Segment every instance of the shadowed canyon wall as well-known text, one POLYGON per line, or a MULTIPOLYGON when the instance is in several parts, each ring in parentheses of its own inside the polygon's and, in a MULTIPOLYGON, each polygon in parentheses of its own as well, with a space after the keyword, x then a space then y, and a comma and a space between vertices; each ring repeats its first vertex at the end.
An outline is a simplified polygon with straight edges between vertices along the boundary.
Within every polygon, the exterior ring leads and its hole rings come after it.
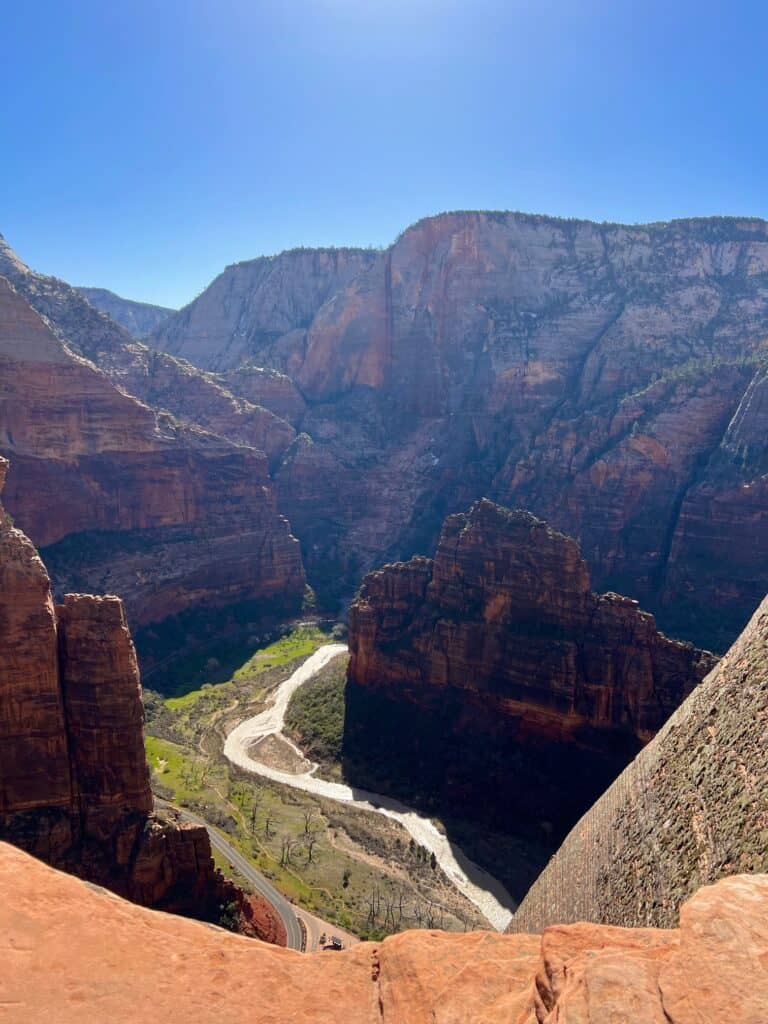
MULTIPOLYGON (((606 787, 713 666, 714 656, 658 633, 653 616, 639 610, 637 602, 615 594, 592 594, 587 568, 574 541, 524 511, 510 512, 485 500, 446 520, 434 560, 423 558, 388 566, 367 576, 349 611, 350 655, 344 745, 348 776, 353 780, 393 780, 394 787, 433 799, 436 809, 514 832, 526 824, 560 836, 606 787)), ((521 895, 525 888, 519 879, 513 882, 513 894, 521 895)))
POLYGON ((595 805, 579 821, 518 909, 511 926, 516 931, 540 930, 555 921, 595 921, 627 926, 671 926, 675 921, 681 905, 699 886, 736 872, 768 872, 768 600, 763 602, 734 646, 595 805))

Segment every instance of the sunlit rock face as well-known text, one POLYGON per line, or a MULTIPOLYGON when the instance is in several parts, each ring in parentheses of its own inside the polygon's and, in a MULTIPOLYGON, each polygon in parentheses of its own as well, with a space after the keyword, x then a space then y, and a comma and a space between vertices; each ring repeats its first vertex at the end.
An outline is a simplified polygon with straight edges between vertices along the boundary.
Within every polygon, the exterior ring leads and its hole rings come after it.
POLYGON ((159 326, 150 339, 153 346, 209 370, 227 371, 245 364, 268 365, 291 374, 301 365, 304 333, 321 306, 357 277, 382 261, 381 254, 371 250, 343 248, 339 249, 299 249, 236 264, 226 268, 197 299, 159 326))
POLYGON ((529 509, 579 541, 596 587, 630 594, 652 609, 670 632, 725 651, 762 598, 768 577, 768 507, 764 484, 765 432, 759 428, 768 316, 768 230, 764 222, 750 219, 709 219, 630 227, 508 213, 463 212, 430 217, 409 228, 383 254, 337 256, 334 275, 326 252, 296 253, 230 268, 197 300, 166 323, 151 343, 236 379, 241 362, 290 374, 308 406, 292 423, 302 432, 275 472, 281 506, 301 539, 312 584, 331 593, 352 593, 364 572, 383 561, 433 549, 445 514, 465 509, 480 496, 529 509))
MULTIPOLYGON (((123 392, 88 360, 74 354, 5 279, 0 277, 0 371, 4 396, 0 408, 0 451, 13 458, 5 488, 5 506, 45 555, 58 594, 68 589, 122 595, 132 626, 161 622, 171 616, 199 608, 221 608, 247 602, 276 613, 298 610, 305 582, 299 547, 278 509, 265 453, 180 424, 123 392)), ((294 435, 291 427, 280 419, 286 442, 294 435)))
POLYGON ((434 560, 423 558, 388 566, 367 576, 351 607, 345 750, 351 773, 370 770, 420 794, 431 794, 440 809, 514 831, 523 823, 549 822, 555 836, 573 824, 713 666, 713 655, 659 634, 653 617, 626 596, 592 593, 587 567, 575 542, 525 511, 509 511, 485 500, 445 521, 434 560))
MULTIPOLYGON (((135 651, 120 598, 68 593, 61 605, 54 605, 48 574, 31 541, 13 524, 0 505, 0 824, 0 839, 11 842, 52 865, 109 888, 140 904, 168 909, 216 921, 223 903, 235 903, 245 931, 285 945, 284 929, 272 908, 246 896, 216 872, 206 829, 155 815, 144 746, 141 689, 135 651)), ((9 464, 0 457, 0 486, 9 464)))
POLYGON ((11 1024, 41 1024, 52 1019, 65 1024, 82 1021, 83 1007, 95 1006, 114 1024, 157 1017, 170 1024, 248 1019, 258 1024, 280 1020, 333 1024, 341 1018, 353 1024, 453 1022, 468 1024, 508 1021, 517 1024, 594 1024, 623 1021, 675 1024, 719 1024, 734 1017, 744 1024, 763 1024, 768 985, 764 964, 768 946, 768 877, 738 875, 701 890, 683 907, 678 928, 632 930, 585 924, 549 928, 543 935, 454 934, 416 930, 385 939, 382 944, 362 943, 340 954, 300 954, 251 942, 199 924, 136 907, 88 888, 0 843, 0 932, 13 951, 14 965, 5 982, 6 1015, 11 1024), (173 955, 173 971, 168 970, 169 949, 173 955), (47 984, 38 984, 42 968, 47 984))

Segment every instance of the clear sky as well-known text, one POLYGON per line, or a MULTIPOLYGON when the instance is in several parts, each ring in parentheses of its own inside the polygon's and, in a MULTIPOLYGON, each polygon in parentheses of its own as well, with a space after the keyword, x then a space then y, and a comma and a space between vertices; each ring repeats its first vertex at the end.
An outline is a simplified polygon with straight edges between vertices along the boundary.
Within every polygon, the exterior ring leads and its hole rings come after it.
POLYGON ((406 225, 430 213, 459 208, 510 209, 631 222, 710 214, 768 215, 768 59, 768 4, 741 0, 180 0, 5 0, 0 31, 0 230, 28 264, 77 284, 103 285, 129 297, 172 305, 188 302, 228 263, 302 244, 387 245, 406 225))

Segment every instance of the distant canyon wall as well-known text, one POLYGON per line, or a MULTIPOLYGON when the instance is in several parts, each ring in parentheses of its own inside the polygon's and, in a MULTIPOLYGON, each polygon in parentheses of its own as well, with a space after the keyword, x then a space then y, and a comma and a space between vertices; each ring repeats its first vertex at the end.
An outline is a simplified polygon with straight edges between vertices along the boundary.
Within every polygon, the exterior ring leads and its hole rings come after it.
POLYGON ((768 580, 768 494, 765 483, 766 433, 762 428, 768 309, 768 228, 762 220, 717 218, 628 227, 510 213, 462 212, 428 218, 407 229, 385 253, 343 252, 298 252, 228 268, 202 296, 164 324, 149 342, 208 368, 224 368, 234 389, 239 366, 266 366, 291 376, 308 404, 296 426, 301 432, 274 473, 281 506, 300 538, 312 582, 331 591, 353 590, 362 574, 378 563, 433 548, 443 517, 484 496, 531 510, 578 540, 597 587, 624 591, 650 605, 670 631, 725 650, 761 599, 768 580))

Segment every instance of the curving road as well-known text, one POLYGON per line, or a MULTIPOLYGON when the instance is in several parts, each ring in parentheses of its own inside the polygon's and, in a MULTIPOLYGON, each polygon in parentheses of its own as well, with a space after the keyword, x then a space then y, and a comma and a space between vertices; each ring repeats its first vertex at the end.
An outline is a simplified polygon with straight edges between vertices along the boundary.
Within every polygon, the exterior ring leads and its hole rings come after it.
POLYGON ((302 932, 295 912, 290 902, 265 878, 257 871, 239 851, 223 838, 221 834, 203 819, 189 811, 177 807, 165 801, 155 798, 157 804, 176 811, 183 819, 206 828, 212 844, 274 908, 286 927, 288 948, 302 951, 302 932))
POLYGON ((286 709, 292 694, 333 658, 346 651, 344 644, 329 644, 318 649, 275 691, 273 704, 262 713, 243 722, 230 732, 225 741, 224 754, 234 764, 247 771, 306 792, 345 803, 350 803, 366 811, 375 811, 402 824, 418 844, 432 852, 448 878, 480 911, 497 930, 504 931, 512 916, 513 900, 501 883, 473 862, 426 818, 420 816, 399 801, 368 791, 313 777, 319 765, 313 764, 309 771, 294 774, 272 768, 260 762, 250 753, 258 742, 267 736, 276 735, 305 759, 304 753, 282 734, 286 709))

